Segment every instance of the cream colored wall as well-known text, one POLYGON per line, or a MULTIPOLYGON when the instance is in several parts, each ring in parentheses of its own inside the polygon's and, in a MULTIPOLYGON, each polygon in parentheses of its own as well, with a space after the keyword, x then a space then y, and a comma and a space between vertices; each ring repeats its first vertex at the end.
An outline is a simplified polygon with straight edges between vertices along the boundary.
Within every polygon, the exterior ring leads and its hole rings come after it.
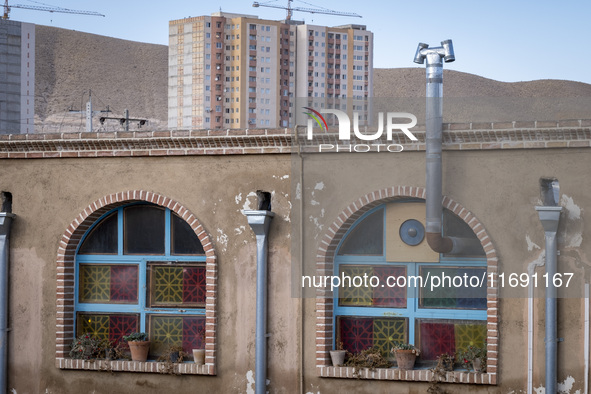
MULTIPOLYGON (((324 393, 346 392, 367 393, 383 392, 424 393, 428 384, 317 378, 315 359, 315 299, 300 300, 291 296, 291 241, 296 235, 300 202, 294 194, 300 181, 288 155, 242 156, 214 156, 14 160, 0 159, 0 189, 13 193, 13 210, 16 214, 11 241, 9 363, 9 388, 19 393, 141 392, 150 393, 195 391, 234 393, 248 392, 253 386, 256 240, 240 210, 257 207, 253 193, 259 189, 273 192, 273 219, 269 248, 269 393, 299 393, 300 355, 303 359, 303 392, 324 393), (108 194, 135 189, 153 191, 177 200, 197 216, 214 241, 219 267, 218 376, 170 376, 161 374, 88 372, 56 369, 54 362, 55 346, 56 255, 61 235, 72 221, 88 204, 108 194), (303 318, 303 336, 299 326, 303 318)), ((585 220, 591 201, 591 186, 578 169, 591 167, 591 157, 587 149, 565 149, 444 152, 443 193, 462 204, 483 223, 497 251, 501 272, 525 272, 529 263, 540 259, 545 239, 534 206, 539 204, 539 177, 552 175, 559 179, 565 211, 559 233, 559 268, 574 272, 578 283, 587 278, 591 245, 586 240, 591 224, 585 220)), ((380 154, 304 155, 304 183, 300 190, 304 208, 302 217, 308 234, 303 252, 304 260, 314 262, 320 238, 345 207, 370 191, 394 185, 424 186, 424 151, 380 154)), ((527 301, 524 295, 509 297, 501 290, 499 330, 500 334, 499 386, 446 385, 452 392, 505 393, 527 389, 526 385, 527 301)), ((562 298, 559 302, 559 336, 565 339, 559 345, 559 383, 571 375, 574 380, 572 392, 583 389, 582 300, 562 298)), ((536 301, 534 386, 544 385, 543 301, 536 301)))

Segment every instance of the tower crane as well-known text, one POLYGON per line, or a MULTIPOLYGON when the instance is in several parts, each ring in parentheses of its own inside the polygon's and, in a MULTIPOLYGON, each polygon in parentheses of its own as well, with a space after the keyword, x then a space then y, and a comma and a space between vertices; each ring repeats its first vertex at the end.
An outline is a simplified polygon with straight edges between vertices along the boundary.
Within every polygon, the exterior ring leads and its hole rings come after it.
POLYGON ((337 16, 362 17, 361 15, 355 13, 343 12, 336 11, 325 8, 316 8, 294 7, 290 4, 294 1, 292 0, 288 0, 286 7, 278 5, 270 4, 273 2, 260 3, 255 1, 252 6, 256 8, 257 7, 267 7, 272 8, 285 9, 287 12, 286 20, 289 21, 292 19, 293 10, 294 11, 323 14, 333 15, 337 16))
POLYGON ((75 10, 66 8, 58 7, 41 6, 25 5, 21 4, 11 5, 10 6, 8 0, 5 0, 3 8, 4 8, 3 20, 9 19, 9 15, 11 8, 17 8, 35 10, 42 11, 63 13, 78 14, 96 16, 105 16, 105 15, 92 11, 75 10))

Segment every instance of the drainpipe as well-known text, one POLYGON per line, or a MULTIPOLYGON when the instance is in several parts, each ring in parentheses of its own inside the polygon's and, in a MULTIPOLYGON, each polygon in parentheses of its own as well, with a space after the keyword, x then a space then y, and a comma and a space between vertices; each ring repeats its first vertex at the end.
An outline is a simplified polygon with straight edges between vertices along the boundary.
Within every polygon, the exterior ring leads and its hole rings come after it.
POLYGON ((255 367, 255 394, 266 394, 267 366, 267 271, 268 238, 270 223, 275 215, 271 210, 271 194, 267 192, 257 191, 258 200, 258 210, 243 210, 242 213, 247 217, 248 223, 255 234, 257 242, 257 272, 256 295, 256 321, 255 346, 256 350, 255 367))
POLYGON ((557 336, 557 290, 554 284, 554 277, 557 271, 557 242, 556 235, 562 209, 558 204, 559 187, 557 179, 541 179, 542 198, 545 205, 535 207, 545 232, 545 261, 548 284, 546 291, 545 332, 545 359, 546 373, 545 382, 546 392, 551 393, 557 392, 557 344, 560 339, 557 336))
POLYGON ((12 212, 12 197, 10 193, 6 192, 1 192, 2 202, 2 212, 0 212, 0 296, 2 299, 0 302, 0 392, 6 392, 7 384, 7 348, 8 342, 7 338, 8 326, 8 279, 9 257, 9 241, 12 222, 15 216, 12 212))
POLYGON ((422 64, 426 61, 426 205, 426 239, 432 250, 438 253, 469 254, 471 250, 477 250, 481 247, 478 241, 460 238, 442 236, 442 139, 443 117, 442 111, 443 97, 442 87, 443 81, 443 61, 452 63, 455 59, 452 40, 441 41, 441 47, 429 48, 428 44, 419 43, 414 59, 415 63, 422 64))

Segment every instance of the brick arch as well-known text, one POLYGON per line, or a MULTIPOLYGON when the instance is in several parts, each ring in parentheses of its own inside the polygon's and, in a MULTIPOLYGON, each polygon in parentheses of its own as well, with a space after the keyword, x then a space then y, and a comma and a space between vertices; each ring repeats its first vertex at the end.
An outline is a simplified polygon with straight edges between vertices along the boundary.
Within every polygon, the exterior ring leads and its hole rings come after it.
POLYGON ((207 288, 205 309, 206 313, 206 369, 204 373, 215 374, 215 346, 209 344, 215 344, 216 333, 207 327, 215 327, 217 319, 215 304, 217 288, 217 264, 215 251, 209 235, 194 214, 181 204, 173 199, 157 193, 141 190, 130 190, 105 196, 88 205, 71 223, 64 232, 59 243, 57 258, 57 297, 56 355, 57 359, 68 357, 70 343, 75 336, 74 315, 75 256, 78 245, 86 231, 104 214, 118 207, 134 202, 146 202, 170 209, 189 224, 203 245, 206 258, 206 272, 207 288))
MULTIPOLYGON (((426 191, 424 187, 406 186, 395 186, 370 192, 349 204, 337 217, 322 236, 316 255, 316 274, 320 276, 333 275, 336 249, 346 233, 357 220, 367 212, 376 207, 383 204, 409 198, 426 199, 426 191)), ((332 294, 328 291, 319 289, 317 292, 316 325, 321 328, 316 331, 316 365, 320 376, 339 376, 337 371, 328 367, 331 363, 328 351, 332 349, 333 335, 333 301, 332 294)), ((442 200, 443 207, 450 210, 470 226, 479 240, 486 254, 487 268, 488 273, 498 273, 498 260, 496 251, 489 236, 484 227, 474 214, 449 197, 444 196, 442 200)), ((498 314, 498 288, 496 284, 491 287, 487 280, 487 323, 488 329, 487 346, 488 350, 487 373, 482 375, 490 375, 490 383, 496 384, 498 360, 498 314)))

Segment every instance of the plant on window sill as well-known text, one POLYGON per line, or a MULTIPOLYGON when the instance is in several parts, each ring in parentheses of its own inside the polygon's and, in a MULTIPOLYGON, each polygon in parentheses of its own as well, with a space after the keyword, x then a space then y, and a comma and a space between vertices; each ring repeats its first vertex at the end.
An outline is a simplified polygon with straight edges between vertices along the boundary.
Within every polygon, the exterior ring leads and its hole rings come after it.
POLYGON ((433 394, 445 394, 448 392, 442 388, 438 383, 446 381, 447 376, 447 372, 453 371, 454 361, 454 357, 447 354, 448 353, 442 353, 437 359, 437 365, 433 368, 431 370, 433 373, 431 378, 431 382, 427 390, 428 393, 433 394))
POLYGON ((468 371, 479 372, 486 372, 487 354, 486 343, 483 347, 479 347, 470 345, 465 351, 458 352, 458 360, 464 368, 468 369, 468 371))
POLYGON ((183 361, 188 355, 185 351, 184 353, 182 346, 174 345, 169 345, 165 353, 160 356, 156 361, 164 363, 160 367, 160 372, 166 374, 173 374, 180 375, 180 371, 175 371, 174 364, 182 363, 183 361))
POLYGON ((86 333, 76 338, 75 338, 71 345, 71 349, 69 353, 69 356, 74 359, 93 360, 99 358, 103 358, 105 354, 104 351, 109 346, 109 342, 103 339, 94 338, 90 333, 86 333))
POLYGON ((140 361, 144 362, 147 361, 149 350, 150 342, 146 333, 134 332, 123 337, 123 339, 128 342, 130 349, 132 361, 140 361))
POLYGON ((413 345, 399 342, 398 341, 392 349, 392 353, 395 355, 397 362, 398 368, 401 370, 410 370, 414 368, 415 363, 416 359, 420 354, 420 350, 413 345))
POLYGON ((372 347, 355 354, 347 352, 347 360, 344 366, 353 367, 353 376, 360 379, 359 371, 366 368, 372 371, 378 368, 390 368, 392 364, 383 356, 382 351, 375 347, 372 347))

